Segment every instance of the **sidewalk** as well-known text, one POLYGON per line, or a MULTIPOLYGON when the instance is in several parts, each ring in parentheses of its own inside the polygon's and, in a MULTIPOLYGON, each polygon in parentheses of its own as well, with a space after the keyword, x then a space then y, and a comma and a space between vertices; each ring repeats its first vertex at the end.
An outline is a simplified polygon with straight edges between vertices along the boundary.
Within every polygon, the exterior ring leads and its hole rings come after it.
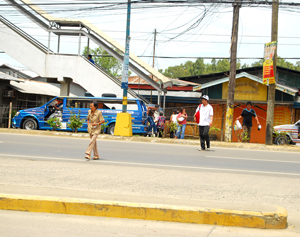
MULTIPOLYGON (((190 145, 194 145, 199 146, 199 140, 195 139, 182 139, 158 138, 138 136, 126 137, 115 136, 104 134, 100 134, 98 139, 105 140, 127 141, 140 142, 144 142, 168 144, 190 145)), ((282 145, 284 146, 272 145, 273 146, 262 144, 246 143, 230 142, 232 143, 216 141, 211 141, 211 146, 214 147, 235 148, 244 149, 248 149, 272 151, 300 152, 300 146, 292 145, 282 145)), ((32 135, 45 136, 60 136, 64 137, 85 138, 89 138, 89 133, 76 133, 64 132, 52 131, 34 130, 16 129, 12 129, 0 128, 0 133, 8 133, 32 135)))

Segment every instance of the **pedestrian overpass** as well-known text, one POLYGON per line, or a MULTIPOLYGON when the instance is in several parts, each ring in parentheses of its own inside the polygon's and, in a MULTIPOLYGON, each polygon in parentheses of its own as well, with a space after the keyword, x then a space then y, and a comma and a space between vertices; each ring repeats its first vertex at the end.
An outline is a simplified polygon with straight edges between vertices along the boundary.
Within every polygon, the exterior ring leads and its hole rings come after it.
MULTIPOLYGON (((69 85, 73 81, 79 84, 89 92, 95 96, 100 96, 104 93, 113 93, 122 98, 121 81, 108 73, 105 69, 91 63, 86 58, 81 55, 81 41, 83 37, 87 37, 87 44, 88 50, 90 41, 92 41, 105 50, 120 62, 123 63, 125 48, 92 24, 85 20, 55 18, 28 0, 21 0, 24 4, 20 5, 15 0, 5 0, 19 11, 44 30, 48 32, 48 46, 44 45, 13 24, 8 20, 0 15, 0 26, 2 30, 0 41, 0 49, 27 67, 41 76, 49 79, 49 81, 56 80, 61 83, 61 95, 68 95, 69 91, 69 85), (60 53, 60 38, 62 35, 79 36, 78 54, 64 54, 60 53), (57 52, 50 51, 50 39, 53 34, 57 37, 58 43, 57 52)), ((154 88, 158 91, 158 101, 161 101, 160 97, 162 94, 166 95, 167 88, 172 86, 172 81, 144 62, 134 54, 130 53, 130 60, 129 69, 145 80, 154 88), (159 81, 154 81, 149 75, 156 77, 159 81)), ((128 89, 129 97, 142 98, 144 102, 149 103, 143 98, 130 89, 128 89)))

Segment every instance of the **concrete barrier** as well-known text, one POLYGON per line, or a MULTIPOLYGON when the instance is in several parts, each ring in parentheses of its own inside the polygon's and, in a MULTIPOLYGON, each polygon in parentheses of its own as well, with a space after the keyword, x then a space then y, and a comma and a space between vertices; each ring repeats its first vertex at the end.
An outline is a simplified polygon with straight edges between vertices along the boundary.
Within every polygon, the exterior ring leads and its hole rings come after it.
POLYGON ((243 227, 269 229, 284 229, 287 225, 287 211, 281 207, 276 207, 274 212, 252 211, 231 210, 223 209, 212 209, 182 206, 176 206, 152 204, 137 204, 125 202, 101 201, 81 199, 71 199, 34 196, 25 196, 0 194, 0 209, 5 210, 36 212, 79 215, 123 218, 149 220, 177 222, 186 223, 205 224, 227 226, 243 227))

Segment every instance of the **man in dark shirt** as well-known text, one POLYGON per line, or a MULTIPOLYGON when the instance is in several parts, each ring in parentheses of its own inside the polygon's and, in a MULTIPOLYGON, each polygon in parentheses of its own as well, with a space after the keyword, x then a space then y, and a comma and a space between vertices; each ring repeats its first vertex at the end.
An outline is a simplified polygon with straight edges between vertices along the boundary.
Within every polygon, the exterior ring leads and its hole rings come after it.
POLYGON ((95 64, 94 60, 92 59, 92 55, 88 55, 88 60, 93 64, 95 64))
POLYGON ((254 117, 257 122, 258 127, 260 124, 257 116, 254 110, 254 109, 250 108, 252 107, 252 104, 249 100, 246 104, 246 107, 242 112, 240 116, 235 119, 238 120, 242 118, 243 118, 243 139, 241 139, 247 142, 250 142, 250 137, 252 129, 252 117, 254 117))

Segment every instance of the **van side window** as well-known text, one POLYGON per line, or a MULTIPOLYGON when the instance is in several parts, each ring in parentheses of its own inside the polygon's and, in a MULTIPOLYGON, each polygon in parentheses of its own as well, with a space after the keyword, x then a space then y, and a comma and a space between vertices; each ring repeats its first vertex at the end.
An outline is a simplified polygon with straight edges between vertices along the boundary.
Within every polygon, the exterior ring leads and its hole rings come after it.
MULTIPOLYGON (((103 99, 99 100, 99 99, 94 100, 98 102, 98 109, 111 110, 122 110, 122 100, 107 100, 103 99)), ((85 108, 89 109, 90 107, 90 102, 91 104, 92 100, 87 100, 81 99, 81 100, 69 98, 67 100, 66 107, 70 109, 73 108, 79 108, 77 109, 85 108)), ((127 110, 138 110, 138 106, 136 102, 137 101, 132 101, 128 100, 127 110)))
POLYGON ((66 107, 69 108, 90 108, 90 105, 91 101, 87 100, 81 100, 67 99, 66 107))

